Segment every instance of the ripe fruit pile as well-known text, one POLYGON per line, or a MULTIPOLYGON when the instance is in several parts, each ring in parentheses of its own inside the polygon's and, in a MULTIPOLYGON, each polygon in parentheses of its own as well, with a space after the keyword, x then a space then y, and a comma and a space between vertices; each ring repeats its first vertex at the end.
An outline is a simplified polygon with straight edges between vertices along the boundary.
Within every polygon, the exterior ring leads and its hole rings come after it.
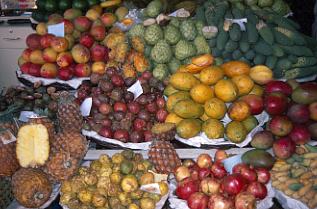
POLYGON ((271 172, 272 176, 272 186, 285 194, 306 204, 310 208, 316 208, 317 204, 317 193, 316 189, 317 183, 316 181, 317 177, 317 148, 309 145, 302 145, 296 150, 296 154, 293 154, 289 159, 285 160, 278 160, 274 165, 271 172))
POLYGON ((299 84, 295 81, 291 80, 287 82, 279 81, 271 81, 266 84, 264 98, 264 107, 266 112, 271 116, 271 120, 267 123, 267 130, 257 133, 254 137, 251 145, 256 148, 267 149, 273 146, 273 149, 275 156, 281 159, 288 159, 295 151, 296 144, 297 145, 305 144, 311 140, 316 138, 317 116, 317 83, 314 82, 299 84), (275 141, 273 137, 277 138, 275 141))
POLYGON ((79 168, 79 174, 68 180, 62 183, 60 203, 67 206, 69 208, 81 208, 82 205, 86 206, 89 205, 89 208, 119 208, 117 209, 129 208, 155 209, 157 203, 162 197, 168 193, 168 185, 163 181, 155 182, 155 177, 153 173, 149 171, 152 165, 149 161, 143 159, 142 155, 127 150, 120 153, 114 154, 111 158, 106 155, 101 155, 98 160, 92 161, 89 167, 83 166, 79 168), (140 186, 149 184, 155 183, 159 183, 160 194, 152 193, 140 190, 140 186))
POLYGON ((241 143, 252 129, 257 126, 258 122, 255 116, 261 113, 264 109, 262 95, 263 89, 257 84, 263 84, 272 79, 272 71, 268 68, 264 66, 256 66, 252 68, 244 62, 238 61, 232 61, 225 63, 220 66, 213 66, 213 56, 206 54, 192 59, 191 63, 181 68, 169 78, 169 84, 163 93, 168 96, 167 105, 167 109, 170 113, 167 117, 166 122, 171 122, 177 124, 177 134, 182 138, 190 138, 204 132, 209 139, 223 138, 225 134, 227 139, 235 143, 241 143), (231 120, 225 128, 221 120, 225 117, 226 112, 231 120), (262 77, 258 76, 258 72, 262 72, 262 77), (228 109, 226 103, 231 103, 228 109))
POLYGON ((130 78, 125 79, 113 68, 108 68, 105 75, 93 75, 94 79, 90 79, 96 86, 91 88, 90 92, 85 88, 80 88, 78 92, 78 99, 81 100, 91 95, 93 105, 91 111, 91 115, 88 119, 87 129, 91 129, 104 137, 116 139, 123 142, 130 142, 137 143, 147 141, 151 141, 153 137, 151 129, 155 122, 164 122, 168 113, 165 109, 165 101, 162 95, 164 84, 160 81, 153 77, 149 71, 145 71, 138 80, 140 81, 143 90, 143 94, 136 98, 132 92, 127 91, 128 88, 135 83, 136 79, 130 78))
POLYGON ((241 163, 234 166, 233 169, 232 174, 227 173, 222 162, 223 159, 227 158, 227 154, 222 150, 217 150, 214 163, 210 155, 204 154, 199 155, 196 162, 192 160, 185 160, 182 166, 177 168, 175 174, 178 185, 176 189, 176 195, 181 199, 186 200, 190 209, 199 209, 206 208, 213 209, 220 205, 224 208, 256 208, 256 201, 264 199, 267 195, 267 189, 265 185, 270 181, 270 174, 268 170, 261 168, 254 169, 246 164, 241 163))

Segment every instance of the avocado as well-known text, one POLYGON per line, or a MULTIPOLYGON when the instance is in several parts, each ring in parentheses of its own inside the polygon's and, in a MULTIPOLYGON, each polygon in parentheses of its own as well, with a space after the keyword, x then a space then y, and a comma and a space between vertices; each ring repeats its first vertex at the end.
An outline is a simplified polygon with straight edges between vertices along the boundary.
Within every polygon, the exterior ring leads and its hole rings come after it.
POLYGON ((273 156, 269 153, 263 150, 259 149, 255 149, 245 152, 242 156, 242 161, 247 164, 254 166, 256 168, 260 167, 269 169, 273 167, 275 160, 273 156))
POLYGON ((317 84, 312 82, 310 83, 306 83, 299 86, 294 89, 296 90, 293 91, 291 96, 293 101, 300 104, 310 104, 317 101, 317 84))

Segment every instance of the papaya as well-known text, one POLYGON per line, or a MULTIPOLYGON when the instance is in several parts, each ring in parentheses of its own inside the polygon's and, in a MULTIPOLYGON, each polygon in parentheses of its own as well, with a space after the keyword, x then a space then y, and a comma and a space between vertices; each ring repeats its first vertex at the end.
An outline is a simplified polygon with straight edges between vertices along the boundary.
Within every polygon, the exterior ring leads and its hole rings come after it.
POLYGON ((247 133, 247 130, 242 123, 243 122, 235 121, 230 121, 226 126, 225 130, 225 134, 228 139, 229 140, 234 143, 240 143, 244 141, 246 137, 247 133))
POLYGON ((228 79, 228 80, 223 79, 219 81, 218 81, 215 86, 214 88, 215 90, 215 95, 220 99, 225 102, 230 102, 234 101, 237 97, 239 92, 237 87, 232 81, 228 79))
POLYGON ((263 150, 259 149, 254 149, 246 152, 242 155, 242 161, 247 164, 250 165, 254 166, 256 168, 263 168, 270 169, 273 167, 275 160, 273 156, 269 153, 263 150))
POLYGON ((202 116, 204 112, 204 110, 203 106, 197 103, 190 99, 184 99, 186 100, 182 100, 176 103, 173 108, 173 112, 179 116, 179 117, 186 118, 198 118, 202 116))
POLYGON ((214 139, 223 138, 224 136, 224 125, 219 120, 215 119, 209 119, 203 123, 202 130, 206 135, 209 139, 214 139))
POLYGON ((310 104, 317 101, 317 83, 315 83, 309 82, 311 83, 305 83, 296 87, 291 96, 293 101, 300 104, 310 104))
POLYGON ((175 89, 172 85, 167 85, 165 89, 164 88, 164 92, 163 92, 165 96, 169 96, 173 94, 174 93, 178 92, 180 90, 175 89))
POLYGON ((181 138, 185 138, 186 139, 191 138, 199 134, 201 130, 201 121, 197 119, 185 119, 178 123, 178 124, 176 128, 177 133, 181 138))
POLYGON ((169 80, 169 84, 170 84, 176 89, 181 90, 188 91, 194 86, 200 83, 200 82, 193 74, 185 72, 177 72, 171 76, 169 80))
POLYGON ((182 91, 176 92, 169 96, 166 104, 168 112, 172 112, 174 106, 178 101, 186 99, 190 99, 190 95, 189 92, 182 91))

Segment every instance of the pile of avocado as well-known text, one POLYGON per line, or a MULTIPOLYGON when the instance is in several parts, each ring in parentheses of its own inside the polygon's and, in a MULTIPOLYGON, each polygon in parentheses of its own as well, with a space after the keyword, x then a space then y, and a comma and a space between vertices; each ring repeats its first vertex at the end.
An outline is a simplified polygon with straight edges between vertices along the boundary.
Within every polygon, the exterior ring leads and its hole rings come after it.
POLYGON ((47 21, 50 14, 57 13, 63 14, 64 11, 71 8, 75 8, 80 10, 84 12, 86 11, 92 6, 100 3, 100 0, 38 0, 36 1, 37 9, 38 10, 33 11, 32 16, 33 19, 39 22, 45 21, 46 22, 47 21))

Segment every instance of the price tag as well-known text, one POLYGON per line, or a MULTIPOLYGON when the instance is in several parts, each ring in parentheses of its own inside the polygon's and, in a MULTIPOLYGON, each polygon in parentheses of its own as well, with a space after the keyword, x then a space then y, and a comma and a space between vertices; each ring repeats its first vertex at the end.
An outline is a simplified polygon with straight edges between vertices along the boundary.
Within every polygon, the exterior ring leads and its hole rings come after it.
POLYGON ((159 185, 158 183, 154 183, 150 184, 142 185, 140 188, 140 190, 145 191, 150 193, 161 194, 160 190, 159 185))
POLYGON ((127 89, 127 91, 128 91, 134 94, 134 99, 138 98, 142 93, 143 95, 143 89, 139 80, 135 82, 132 86, 127 89))
POLYGON ((29 120, 29 118, 36 117, 40 116, 32 111, 23 111, 20 113, 19 120, 23 122, 28 122, 29 120))
POLYGON ((12 131, 6 130, 2 131, 0 133, 0 138, 3 144, 5 145, 16 141, 17 140, 15 136, 10 132, 12 131))
POLYGON ((86 98, 81 105, 80 108, 82 116, 86 117, 90 115, 90 113, 92 106, 92 98, 90 97, 91 98, 86 98))
POLYGON ((51 34, 52 34, 58 37, 64 37, 64 24, 62 21, 62 23, 51 25, 48 26, 48 33, 51 34))
POLYGON ((241 31, 246 31, 245 23, 247 23, 247 18, 237 19, 232 19, 226 18, 226 20, 228 20, 232 22, 233 23, 235 23, 239 25, 240 27, 241 31))

